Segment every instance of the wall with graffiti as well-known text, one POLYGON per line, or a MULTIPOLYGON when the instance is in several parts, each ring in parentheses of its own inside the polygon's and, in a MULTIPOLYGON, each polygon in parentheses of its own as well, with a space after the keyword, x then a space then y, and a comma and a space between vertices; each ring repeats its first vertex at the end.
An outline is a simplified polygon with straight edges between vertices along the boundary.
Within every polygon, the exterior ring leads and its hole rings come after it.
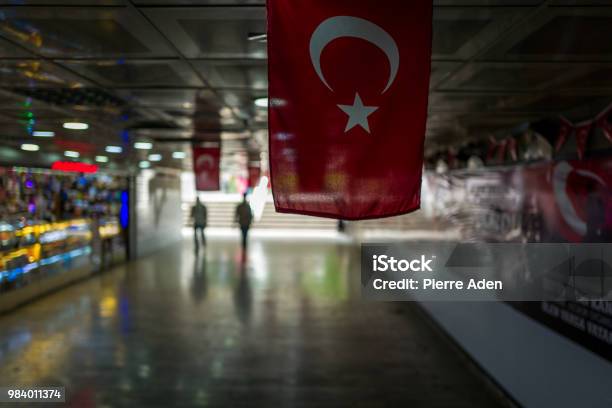
MULTIPOLYGON (((606 293, 603 301, 587 301, 579 299, 561 302, 468 302, 455 303, 433 302, 420 304, 467 353, 523 406, 598 406, 609 397, 609 380, 612 371, 612 293, 606 293), (538 378, 539 387, 534 387, 529 378, 538 378), (531 376, 522 376, 522 372, 529 372, 531 376)), ((459 229, 462 240, 497 242, 545 242, 612 243, 612 156, 579 160, 542 162, 508 167, 493 167, 470 170, 456 170, 442 174, 426 172, 423 195, 424 213, 451 223, 459 229)))
MULTIPOLYGON (((457 170, 445 174, 427 173, 428 193, 424 200, 429 201, 434 217, 445 217, 459 229, 464 240, 471 241, 506 242, 542 242, 605 243, 612 242, 612 158, 608 156, 577 160, 539 163, 508 167, 496 167, 471 170, 457 170)), ((576 300, 567 302, 537 302, 509 303, 512 307, 565 337, 611 361, 612 357, 612 302, 576 300)), ((612 293, 606 293, 603 297, 612 301, 612 293)), ((612 279, 611 275, 602 279, 612 279)))

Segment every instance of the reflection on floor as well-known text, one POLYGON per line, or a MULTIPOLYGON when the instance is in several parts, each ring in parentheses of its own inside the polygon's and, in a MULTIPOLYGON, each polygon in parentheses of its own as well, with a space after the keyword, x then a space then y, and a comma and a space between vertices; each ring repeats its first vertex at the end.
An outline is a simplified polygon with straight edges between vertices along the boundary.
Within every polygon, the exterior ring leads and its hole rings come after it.
POLYGON ((252 240, 245 260, 235 241, 213 241, 195 257, 191 239, 184 243, 66 289, 0 317, 0 385, 65 385, 71 407, 177 406, 266 407, 296 406, 349 407, 407 406, 444 407, 489 407, 501 405, 444 339, 434 332, 411 304, 364 303, 360 300, 358 248, 346 242, 252 240))

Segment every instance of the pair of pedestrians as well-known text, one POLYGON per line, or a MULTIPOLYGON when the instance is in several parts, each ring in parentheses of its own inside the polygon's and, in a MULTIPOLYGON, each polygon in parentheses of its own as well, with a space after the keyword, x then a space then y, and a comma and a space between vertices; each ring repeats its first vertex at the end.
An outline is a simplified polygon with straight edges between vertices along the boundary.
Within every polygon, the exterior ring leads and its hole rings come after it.
MULTIPOLYGON (((200 237, 201 245, 206 245, 205 233, 205 229, 207 225, 208 216, 206 207, 197 197, 196 203, 192 208, 191 215, 194 227, 194 238, 196 250, 198 250, 200 243, 198 240, 198 236, 200 237)), ((247 200, 247 196, 245 192, 242 202, 236 207, 235 216, 235 222, 237 222, 241 230, 242 240, 242 246, 244 250, 247 247, 248 239, 248 234, 253 218, 252 210, 247 200)))

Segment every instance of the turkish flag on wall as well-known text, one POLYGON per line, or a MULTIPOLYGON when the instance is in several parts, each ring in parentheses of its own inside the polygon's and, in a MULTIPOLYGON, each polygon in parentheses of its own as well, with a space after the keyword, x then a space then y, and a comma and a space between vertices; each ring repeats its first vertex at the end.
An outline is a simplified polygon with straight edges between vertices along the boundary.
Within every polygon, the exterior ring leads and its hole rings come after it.
POLYGON ((220 147, 201 147, 193 146, 193 163, 196 185, 196 190, 201 191, 218 191, 220 188, 220 147))
POLYGON ((270 110, 269 119, 270 161, 273 192, 277 211, 349 219, 367 219, 402 214, 419 208, 430 69, 432 0, 332 0, 268 0, 268 41, 270 110))

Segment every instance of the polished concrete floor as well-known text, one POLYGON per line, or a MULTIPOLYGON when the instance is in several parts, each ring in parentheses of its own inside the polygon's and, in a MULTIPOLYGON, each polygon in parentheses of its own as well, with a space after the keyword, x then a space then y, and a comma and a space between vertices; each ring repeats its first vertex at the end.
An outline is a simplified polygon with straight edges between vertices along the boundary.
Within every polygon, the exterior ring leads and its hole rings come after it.
POLYGON ((70 287, 0 317, 0 385, 65 385, 72 407, 206 407, 500 407, 500 400, 439 333, 431 327, 413 304, 362 303, 359 293, 358 248, 348 243, 325 241, 253 240, 245 258, 235 240, 212 241, 196 257, 191 240, 70 287))

